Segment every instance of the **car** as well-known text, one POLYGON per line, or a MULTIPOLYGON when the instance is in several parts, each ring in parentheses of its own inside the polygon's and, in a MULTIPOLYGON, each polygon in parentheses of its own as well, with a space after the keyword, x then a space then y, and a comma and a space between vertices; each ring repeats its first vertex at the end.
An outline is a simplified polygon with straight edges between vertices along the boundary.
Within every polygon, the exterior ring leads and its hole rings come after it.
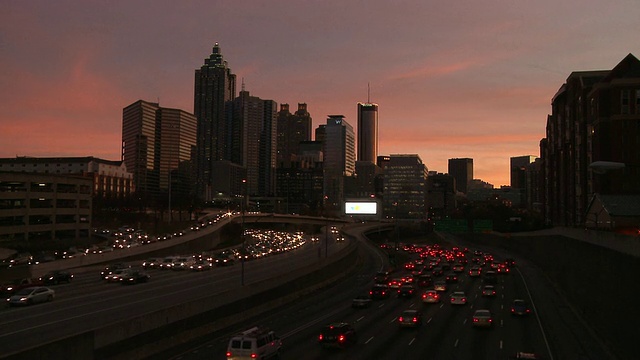
POLYGON ((107 277, 115 271, 124 269, 129 268, 129 266, 123 263, 114 263, 109 265, 108 265, 102 270, 101 275, 101 279, 105 281, 107 277))
POLYGON ((162 260, 157 267, 160 269, 166 270, 171 269, 173 265, 176 258, 177 257, 171 256, 167 257, 166 257, 163 259, 162 260))
POLYGON ((355 308, 366 308, 371 306, 372 300, 370 296, 365 295, 361 295, 356 297, 352 300, 352 307, 355 308))
POLYGON ((441 276, 445 273, 444 272, 443 268, 438 266, 439 267, 434 267, 432 271, 433 276, 441 276))
POLYGON ((132 269, 126 269, 118 278, 119 282, 124 285, 129 284, 135 284, 149 281, 150 277, 146 272, 140 270, 132 269))
POLYGON ((384 299, 389 297, 391 292, 391 290, 389 286, 384 284, 375 284, 370 291, 370 298, 373 299, 384 299))
POLYGON ((428 274, 424 274, 419 276, 417 282, 418 286, 423 287, 427 287, 431 286, 433 282, 432 277, 432 276, 428 274))
POLYGON ((38 286, 43 286, 44 284, 42 280, 38 279, 26 278, 21 279, 17 279, 5 284, 0 286, 0 294, 6 298, 12 295, 21 289, 38 286))
POLYGON ((389 272, 383 271, 385 272, 379 272, 375 275, 374 280, 375 283, 388 283, 389 279, 389 272))
POLYGON ((515 260, 512 258, 506 258, 504 262, 505 265, 509 267, 514 267, 516 264, 515 260))
POLYGON ((210 262, 206 260, 199 260, 189 266, 189 269, 193 271, 200 271, 209 270, 213 268, 213 263, 210 262))
POLYGON ((281 339, 270 329, 263 327, 256 326, 234 335, 229 340, 226 353, 226 360, 253 359, 279 358, 282 345, 281 339))
POLYGON ((172 270, 184 270, 189 269, 191 265, 195 263, 195 259, 192 257, 178 257, 174 259, 174 260, 171 267, 172 270))
POLYGON ((454 283, 458 281, 458 277, 457 274, 453 273, 448 273, 445 278, 445 281, 448 283, 454 283))
POLYGON ((447 290, 447 286, 446 282, 442 280, 439 280, 434 282, 434 288, 436 291, 443 292, 447 290))
POLYGON ((459 292, 453 292, 450 297, 450 303, 454 305, 465 305, 467 302, 467 298, 465 293, 461 291, 457 291, 459 292))
POLYGON ((70 283, 74 276, 69 271, 59 270, 55 270, 47 273, 43 276, 38 279, 45 285, 56 285, 62 282, 70 283))
POLYGON ((19 290, 6 300, 9 306, 30 305, 38 303, 48 302, 53 300, 55 296, 55 291, 47 287, 37 286, 35 287, 30 287, 24 288, 19 290))
POLYGON ((522 316, 526 316, 530 314, 531 310, 526 301, 525 301, 521 299, 516 299, 512 301, 511 310, 511 314, 513 315, 522 316))
POLYGON ((214 262, 217 267, 219 267, 230 266, 234 264, 234 259, 228 255, 220 254, 219 254, 214 257, 214 262))
POLYGON ((482 289, 482 296, 489 297, 493 297, 496 295, 496 291, 494 286, 492 285, 485 285, 482 289))
POLYGON ((498 265, 497 272, 499 274, 508 274, 510 270, 508 266, 506 264, 502 263, 498 265))
POLYGON ((118 282, 120 281, 120 277, 124 275, 128 269, 116 269, 111 272, 105 276, 104 280, 109 283, 118 282))
POLYGON ((392 289, 399 289, 402 284, 404 281, 400 278, 394 278, 389 281, 389 287, 392 289))
POLYGON ((160 264, 162 261, 162 259, 158 258, 149 258, 149 259, 144 260, 142 264, 143 268, 147 269, 152 268, 158 268, 160 264))
POLYGON ((495 284, 497 283, 497 279, 496 272, 492 270, 490 270, 486 272, 484 276, 484 282, 486 282, 488 284, 495 284))
POLYGON ((480 267, 472 267, 469 271, 469 276, 472 277, 478 277, 480 276, 482 272, 480 267))
POLYGON ((464 272, 464 265, 462 264, 455 264, 453 267, 453 272, 457 273, 461 273, 464 272))
POLYGON ((409 297, 413 297, 416 291, 415 287, 411 284, 406 283, 401 286, 398 290, 398 297, 405 297, 405 298, 409 297))
POLYGON ((473 327, 491 327, 493 322, 493 320, 492 315, 490 311, 486 309, 479 309, 474 312, 474 313, 472 317, 472 323, 473 327))
POLYGON ((437 303, 441 301, 440 294, 435 290, 427 290, 426 292, 422 294, 422 299, 423 303, 437 303))
POLYGON ((407 309, 409 310, 404 310, 398 318, 398 322, 401 327, 418 327, 422 325, 422 315, 421 311, 413 309, 407 309))
POLYGON ((357 335, 355 329, 349 323, 343 322, 337 322, 326 325, 322 328, 318 337, 318 341, 322 347, 332 347, 343 348, 356 343, 357 341, 357 335))

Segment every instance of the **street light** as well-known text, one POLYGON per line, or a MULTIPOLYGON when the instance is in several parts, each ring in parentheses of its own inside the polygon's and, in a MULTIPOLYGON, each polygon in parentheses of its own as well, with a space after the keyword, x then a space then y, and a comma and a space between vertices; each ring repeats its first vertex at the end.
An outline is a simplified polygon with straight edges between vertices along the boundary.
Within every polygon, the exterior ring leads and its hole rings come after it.
POLYGON ((246 204, 245 206, 246 196, 246 179, 242 179, 242 185, 241 194, 242 192, 241 201, 241 229, 242 233, 241 234, 242 238, 241 259, 241 285, 244 286, 244 279, 245 271, 244 267, 246 247, 245 224, 245 210, 246 204))

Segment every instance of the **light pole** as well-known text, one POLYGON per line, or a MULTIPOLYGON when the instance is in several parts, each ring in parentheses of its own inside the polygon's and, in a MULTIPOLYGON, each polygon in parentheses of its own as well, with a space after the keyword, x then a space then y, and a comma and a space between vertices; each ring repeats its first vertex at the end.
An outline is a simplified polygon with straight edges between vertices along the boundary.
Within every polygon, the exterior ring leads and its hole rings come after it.
POLYGON ((242 192, 241 200, 241 234, 242 238, 241 259, 241 285, 244 286, 244 279, 245 271, 244 267, 246 247, 245 224, 245 210, 246 204, 245 206, 246 196, 246 179, 242 179, 242 185, 241 194, 242 192))

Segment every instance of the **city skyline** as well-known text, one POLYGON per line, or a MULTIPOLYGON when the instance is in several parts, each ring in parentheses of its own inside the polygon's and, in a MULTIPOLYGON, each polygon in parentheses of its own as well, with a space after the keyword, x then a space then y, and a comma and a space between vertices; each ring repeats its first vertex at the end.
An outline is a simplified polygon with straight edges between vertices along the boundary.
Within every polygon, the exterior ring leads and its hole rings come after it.
POLYGON ((140 1, 133 4, 61 1, 54 4, 43 1, 0 4, 0 61, 5 67, 0 79, 0 157, 31 156, 93 156, 109 160, 120 160, 123 108, 139 99, 194 113, 194 74, 217 41, 228 65, 254 96, 289 104, 306 103, 316 129, 331 114, 343 114, 352 125, 357 123, 357 103, 367 101, 367 83, 371 84, 371 102, 379 104, 379 155, 418 154, 430 171, 447 172, 448 158, 474 158, 474 176, 497 186, 509 184, 509 158, 528 155, 539 156, 539 142, 545 135, 546 118, 551 112, 551 99, 572 71, 610 69, 629 53, 639 54, 634 35, 640 9, 629 1, 612 6, 604 1, 554 3, 550 1, 516 4, 493 3, 441 4, 407 1, 402 5, 371 1, 365 7, 355 3, 282 1, 272 4, 239 4, 233 1, 185 2, 177 6, 140 1))

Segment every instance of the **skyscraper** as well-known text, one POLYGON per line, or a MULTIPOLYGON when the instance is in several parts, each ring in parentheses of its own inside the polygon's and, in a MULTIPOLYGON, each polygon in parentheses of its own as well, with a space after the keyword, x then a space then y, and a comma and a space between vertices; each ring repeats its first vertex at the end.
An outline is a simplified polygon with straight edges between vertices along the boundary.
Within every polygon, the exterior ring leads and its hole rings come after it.
POLYGON ((427 211, 426 203, 427 195, 426 193, 427 189, 426 185, 428 174, 428 169, 417 154, 391 154, 388 163, 384 169, 384 197, 383 202, 384 214, 388 218, 419 221, 426 219, 427 211))
POLYGON ((378 105, 368 102, 366 103, 358 103, 358 118, 357 122, 358 130, 358 147, 357 160, 360 161, 376 162, 378 154, 378 105))
POLYGON ((288 167, 290 163, 296 155, 300 155, 300 142, 311 141, 312 119, 307 109, 307 103, 298 103, 298 110, 293 114, 290 113, 288 104, 282 104, 278 113, 277 124, 277 167, 283 166, 288 167))
POLYGON ((329 115, 325 128, 325 135, 323 143, 324 163, 324 186, 325 206, 333 210, 340 209, 340 205, 344 198, 344 176, 353 176, 355 169, 355 135, 352 126, 345 120, 343 115, 329 115))
POLYGON ((246 168, 247 178, 247 195, 256 196, 275 196, 276 138, 276 103, 271 100, 263 100, 254 96, 250 96, 249 92, 242 90, 233 103, 232 142, 232 161, 241 165, 246 168))
POLYGON ((147 199, 157 195, 159 188, 159 177, 155 167, 156 163, 156 113, 159 108, 159 104, 139 100, 123 109, 122 136, 122 158, 128 171, 133 174, 134 188, 139 199, 147 199))
POLYGON ((466 194, 468 193, 468 187, 470 183, 473 179, 473 159, 469 158, 454 158, 448 160, 448 172, 455 180, 456 190, 466 194))
POLYGON ((159 104, 139 100, 123 109, 122 142, 122 160, 133 175, 133 179, 136 189, 137 197, 142 200, 165 198, 169 201, 168 191, 176 192, 182 197, 187 196, 192 190, 190 185, 193 181, 191 177, 190 164, 192 149, 196 144, 196 121, 195 116, 183 110, 159 107, 159 104), (174 188, 171 184, 178 184, 174 188))
POLYGON ((203 66, 195 71, 194 113, 198 121, 197 132, 196 164, 197 180, 197 189, 199 197, 205 200, 210 200, 212 196, 215 172, 212 170, 217 166, 213 162, 220 161, 229 161, 231 156, 229 125, 231 121, 231 103, 236 93, 236 76, 231 71, 223 57, 218 43, 216 43, 209 58, 205 59, 203 66))

